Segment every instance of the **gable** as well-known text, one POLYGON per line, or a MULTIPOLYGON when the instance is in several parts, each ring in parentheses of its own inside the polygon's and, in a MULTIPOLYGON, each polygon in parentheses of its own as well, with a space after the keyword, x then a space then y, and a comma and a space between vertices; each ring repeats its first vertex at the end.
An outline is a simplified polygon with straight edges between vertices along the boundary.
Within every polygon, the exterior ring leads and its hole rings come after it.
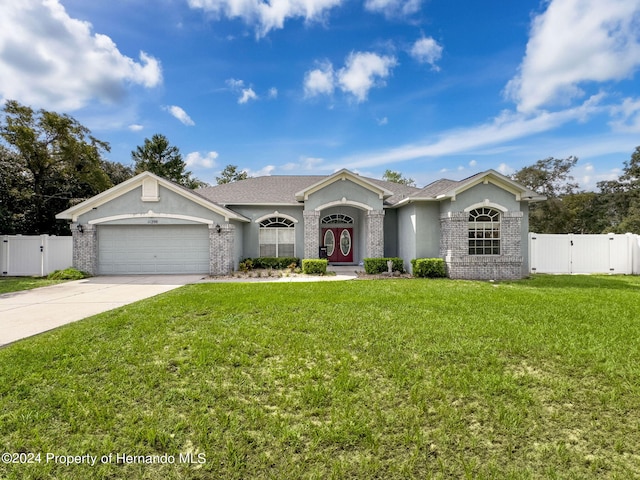
POLYGON ((226 221, 233 220, 248 221, 246 218, 228 209, 215 204, 187 189, 167 180, 148 172, 144 172, 56 215, 56 218, 70 220, 76 223, 80 217, 85 221, 124 215, 140 215, 149 213, 185 215, 192 211, 199 212, 199 216, 210 217, 212 213, 226 221))
POLYGON ((363 210, 383 210, 383 200, 379 192, 373 191, 358 183, 354 182, 350 179, 345 178, 339 181, 330 183, 308 194, 305 201, 305 208, 311 210, 325 209, 333 206, 346 205, 351 205, 363 210))
POLYGON ((357 185, 363 189, 367 190, 378 196, 381 201, 385 198, 392 196, 394 193, 368 180, 345 169, 343 169, 328 177, 296 193, 296 199, 299 201, 306 201, 311 195, 324 189, 337 182, 343 182, 347 180, 353 184, 357 185))

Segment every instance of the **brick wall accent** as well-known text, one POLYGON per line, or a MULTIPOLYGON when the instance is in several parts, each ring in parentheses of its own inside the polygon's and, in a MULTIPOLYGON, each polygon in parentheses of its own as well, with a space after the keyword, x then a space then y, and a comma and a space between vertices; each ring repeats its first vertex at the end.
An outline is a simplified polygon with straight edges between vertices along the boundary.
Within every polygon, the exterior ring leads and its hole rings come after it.
POLYGON ((91 275, 98 275, 97 266, 98 250, 97 231, 96 225, 82 224, 83 233, 78 230, 78 224, 74 223, 71 225, 73 249, 73 267, 80 271, 85 272, 91 275))
POLYGON ((384 210, 371 210, 367 212, 366 219, 367 251, 365 256, 369 258, 379 258, 384 257, 384 210))
POLYGON ((303 213, 304 221, 304 258, 314 259, 315 258, 319 258, 319 250, 320 242, 319 244, 320 228, 320 212, 313 210, 307 211, 306 209, 303 213))
POLYGON ((217 226, 209 226, 210 258, 210 275, 225 275, 233 271, 234 267, 235 251, 235 225, 225 224, 220 227, 221 229, 220 233, 217 232, 217 226))
POLYGON ((490 280, 518 279, 523 277, 522 234, 522 228, 523 212, 505 212, 501 214, 501 255, 473 256, 468 255, 468 222, 469 214, 465 212, 451 212, 440 217, 441 227, 440 256, 445 259, 450 278, 461 279, 481 279, 490 280))

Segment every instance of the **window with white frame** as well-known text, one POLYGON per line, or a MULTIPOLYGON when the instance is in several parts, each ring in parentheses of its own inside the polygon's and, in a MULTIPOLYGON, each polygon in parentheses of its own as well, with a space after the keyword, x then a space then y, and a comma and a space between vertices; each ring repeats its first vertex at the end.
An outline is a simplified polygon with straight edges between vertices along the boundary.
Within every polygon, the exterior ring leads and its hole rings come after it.
POLYGON ((259 235, 259 253, 260 257, 295 257, 295 225, 293 221, 284 217, 274 216, 260 222, 259 235))
POLYGON ((342 214, 331 214, 333 215, 328 215, 322 218, 321 222, 323 225, 334 224, 353 224, 354 222, 353 218, 348 215, 342 214))
POLYGON ((500 212, 490 208, 483 207, 469 211, 468 234, 468 247, 469 255, 500 255, 500 212))

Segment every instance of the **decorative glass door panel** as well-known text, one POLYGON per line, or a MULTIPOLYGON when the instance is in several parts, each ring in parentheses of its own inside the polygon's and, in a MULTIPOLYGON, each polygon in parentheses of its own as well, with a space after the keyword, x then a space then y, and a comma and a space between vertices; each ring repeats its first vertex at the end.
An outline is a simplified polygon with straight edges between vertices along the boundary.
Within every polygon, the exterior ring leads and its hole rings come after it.
POLYGON ((323 244, 327 249, 328 261, 338 263, 349 263, 353 262, 353 228, 338 227, 338 228, 322 228, 323 240, 323 244), (335 244, 337 240, 338 245, 335 244))
POLYGON ((334 234, 333 229, 325 229, 324 234, 324 245, 327 249, 327 256, 332 257, 335 252, 335 238, 334 234))

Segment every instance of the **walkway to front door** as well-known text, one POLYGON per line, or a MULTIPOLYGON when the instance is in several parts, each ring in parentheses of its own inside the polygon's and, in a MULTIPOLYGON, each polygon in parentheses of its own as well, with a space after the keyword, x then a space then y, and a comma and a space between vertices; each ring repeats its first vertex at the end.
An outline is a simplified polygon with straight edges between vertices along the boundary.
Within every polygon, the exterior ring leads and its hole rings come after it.
POLYGON ((349 227, 334 227, 332 228, 323 228, 322 231, 323 246, 327 248, 327 256, 330 263, 353 263, 353 228, 349 227))

